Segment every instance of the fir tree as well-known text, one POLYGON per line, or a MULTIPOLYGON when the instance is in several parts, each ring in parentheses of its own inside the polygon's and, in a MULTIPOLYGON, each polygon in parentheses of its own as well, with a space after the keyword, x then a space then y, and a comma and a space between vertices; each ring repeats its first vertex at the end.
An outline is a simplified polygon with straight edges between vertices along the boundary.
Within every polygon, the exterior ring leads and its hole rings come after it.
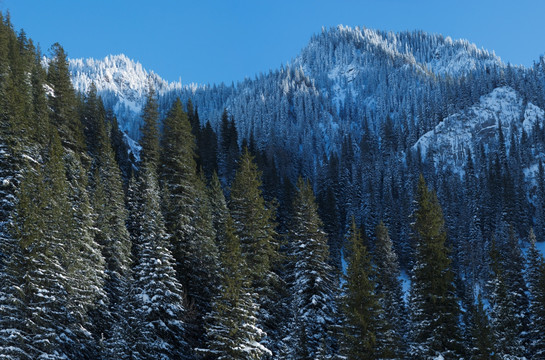
MULTIPOLYGON (((195 139, 191 132, 191 128, 187 115, 183 110, 181 101, 177 98, 164 121, 164 131, 161 140, 161 146, 160 183, 162 188, 163 202, 163 210, 167 231, 172 235, 171 240, 176 261, 178 277, 187 291, 188 296, 194 301, 201 316, 209 310, 210 303, 216 284, 219 265, 217 248, 214 242, 215 238, 209 202, 204 181, 196 172, 195 153, 195 139)), ((202 330, 198 325, 195 336, 199 336, 202 330)), ((201 322, 197 317, 195 325, 201 322)))
POLYGON ((143 124, 140 130, 141 134, 140 144, 142 148, 140 156, 141 162, 145 166, 150 166, 156 171, 159 161, 159 119, 158 104, 154 88, 150 85, 144 107, 142 111, 142 116, 143 124))
POLYGON ((388 229, 382 221, 376 226, 376 240, 374 254, 374 258, 376 266, 376 293, 381 295, 378 301, 384 314, 381 314, 382 322, 377 335, 377 344, 382 358, 403 358, 406 350, 405 338, 407 329, 407 317, 401 284, 399 280, 400 272, 397 256, 393 248, 392 242, 388 233, 388 229))
POLYGON ((63 145, 75 151, 81 151, 84 147, 84 142, 82 126, 78 116, 77 101, 76 95, 71 82, 66 53, 60 44, 56 43, 51 48, 52 57, 48 67, 47 80, 53 91, 52 96, 49 96, 49 104, 51 111, 51 118, 55 127, 58 129, 63 145))
POLYGON ((258 294, 260 309, 258 325, 269 335, 266 340, 268 344, 279 341, 273 329, 278 329, 279 323, 282 321, 278 305, 281 302, 279 298, 282 292, 274 288, 282 286, 282 281, 273 270, 273 265, 279 258, 274 219, 274 209, 266 205, 261 189, 261 174, 258 169, 247 149, 245 149, 241 157, 239 167, 235 175, 231 189, 231 197, 229 201, 229 207, 234 223, 234 233, 240 239, 242 256, 248 266, 253 289, 258 294))
POLYGON ((491 322, 495 344, 494 345, 496 352, 500 358, 519 359, 523 359, 524 349, 522 343, 521 335, 519 331, 519 318, 518 320, 515 305, 515 295, 508 290, 509 285, 506 281, 506 273, 500 253, 497 248, 495 240, 493 239, 490 253, 492 277, 488 284, 491 290, 490 300, 491 312, 491 322))
POLYGON ((333 270, 328 263, 329 257, 329 251, 327 243, 327 236, 322 229, 323 225, 318 215, 318 210, 313 192, 309 182, 299 178, 297 185, 297 191, 293 204, 292 222, 289 230, 290 246, 290 255, 294 262, 291 288, 294 316, 292 330, 294 337, 292 346, 297 355, 293 358, 301 358, 299 352, 304 352, 307 358, 315 358, 323 341, 327 346, 329 355, 334 351, 332 347, 334 344, 328 333, 335 323, 336 312, 335 295, 335 282, 333 276, 333 270))
POLYGON ((471 359, 480 360, 491 360, 497 358, 494 348, 494 341, 491 327, 489 321, 489 316, 486 310, 485 310, 481 295, 479 293, 476 304, 471 304, 469 309, 470 315, 469 331, 470 337, 470 346, 469 353, 471 359))
POLYGON ((377 332, 381 327, 381 306, 379 302, 379 297, 376 292, 375 271, 372 266, 370 256, 364 244, 360 230, 356 226, 353 218, 348 238, 348 267, 346 273, 346 280, 341 308, 345 319, 344 331, 343 352, 348 359, 376 359, 381 358, 377 342, 377 332))
POLYGON ((412 325, 412 339, 411 352, 422 358, 441 356, 451 360, 460 358, 461 349, 458 319, 460 311, 455 295, 454 275, 451 269, 451 262, 445 242, 447 238, 442 211, 435 193, 429 190, 422 175, 418 182, 416 203, 417 207, 413 215, 414 221, 414 237, 416 244, 410 299, 410 306, 412 325))
POLYGON ((140 229, 138 238, 134 240, 137 254, 130 297, 133 304, 133 316, 131 325, 136 329, 132 358, 153 359, 187 359, 191 357, 189 347, 184 338, 185 334, 185 328, 183 320, 185 316, 184 295, 181 284, 177 280, 174 267, 175 263, 171 253, 160 207, 160 201, 157 180, 152 169, 145 167, 140 178, 140 211, 138 212, 140 229))
POLYGON ((212 301, 212 309, 205 317, 206 338, 205 347, 197 350, 205 356, 216 359, 259 359, 271 352, 258 342, 266 335, 257 325, 257 316, 258 308, 252 288, 247 265, 241 254, 240 242, 234 231, 234 225, 229 213, 218 178, 214 173, 210 190, 210 197, 215 209, 214 220, 216 231, 216 240, 220 250, 221 272, 219 291, 212 301))
POLYGON ((545 332, 545 262, 542 255, 536 247, 536 238, 531 228, 528 239, 530 245, 527 256, 527 281, 529 285, 531 322, 529 327, 530 331, 529 336, 530 341, 529 348, 529 353, 535 358, 539 358, 545 356, 545 339, 543 335, 545 332))

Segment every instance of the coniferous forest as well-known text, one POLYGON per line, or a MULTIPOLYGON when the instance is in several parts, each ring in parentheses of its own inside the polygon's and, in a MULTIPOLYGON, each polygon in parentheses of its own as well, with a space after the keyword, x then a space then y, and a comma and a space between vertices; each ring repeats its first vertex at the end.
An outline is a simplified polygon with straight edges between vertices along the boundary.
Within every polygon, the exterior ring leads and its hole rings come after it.
MULTIPOLYGON (((318 73, 334 54, 350 57, 353 52, 341 41, 350 35, 340 28, 313 38, 332 47, 324 56, 311 46, 302 53, 306 62, 231 87, 198 88, 160 94, 153 81, 148 82, 137 132, 140 152, 135 158, 114 112, 91 83, 85 92, 75 90, 66 51, 56 43, 44 54, 23 31, 15 31, 8 14, 0 15, 0 359, 545 359, 545 262, 539 247, 545 236, 545 173, 542 152, 545 147, 545 125, 537 107, 545 105, 544 59, 532 69, 493 65, 485 61, 462 76, 434 74, 432 69, 420 69, 410 78, 410 69, 384 49, 366 63, 386 70, 368 76, 358 95, 349 91, 340 107, 326 106, 317 84, 332 78, 310 80, 303 72, 318 73), (454 163, 443 162, 440 148, 423 142, 424 135, 435 128, 436 144, 442 139, 440 125, 470 112, 496 88, 505 96, 515 92, 526 109, 519 126, 493 122, 495 144, 464 149, 454 163), (271 109, 259 104, 277 79, 282 84, 271 109), (383 92, 387 83, 406 84, 381 95, 382 102, 364 103, 364 94, 383 92), (310 118, 322 121, 328 112, 337 126, 312 125, 310 118), (529 121, 530 102, 539 120, 529 121), (286 127, 273 129, 274 119, 286 127), (361 119, 357 126, 346 125, 357 118, 361 119)), ((416 41, 437 41, 419 33, 399 35, 416 49, 416 41)), ((437 56, 422 52, 420 58, 437 56)))

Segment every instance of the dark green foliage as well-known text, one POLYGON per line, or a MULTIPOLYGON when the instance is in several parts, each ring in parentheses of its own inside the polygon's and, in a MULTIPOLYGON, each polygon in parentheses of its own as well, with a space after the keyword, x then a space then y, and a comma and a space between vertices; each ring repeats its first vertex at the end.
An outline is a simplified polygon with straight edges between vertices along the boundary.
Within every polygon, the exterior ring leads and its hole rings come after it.
POLYGON ((154 89, 150 84, 145 105, 142 111, 142 116, 143 124, 140 130, 141 134, 140 144, 142 148, 140 156, 143 166, 148 166, 156 170, 159 162, 159 123, 159 116, 157 99, 154 89))
POLYGON ((460 311, 455 294, 454 281, 454 275, 451 269, 451 263, 446 245, 447 236, 441 207, 435 193, 427 188, 424 178, 420 176, 417 189, 416 208, 413 215, 414 223, 414 240, 416 244, 415 263, 413 268, 412 283, 410 298, 410 306, 412 325, 412 340, 411 351, 422 358, 442 355, 447 359, 459 359, 461 351, 461 346, 458 319, 460 311))
POLYGON ((377 331, 382 327, 381 320, 382 309, 376 292, 375 271, 372 266, 370 256, 363 242, 361 232, 356 226, 353 218, 348 238, 348 267, 346 273, 346 282, 344 286, 344 294, 341 308, 345 319, 344 330, 343 353, 349 359, 376 359, 381 358, 380 350, 377 341, 377 331))
POLYGON ((527 256, 528 257, 526 277, 529 287, 530 300, 529 353, 536 358, 545 356, 545 339, 543 335, 545 331, 545 262, 542 255, 536 247, 536 239, 532 229, 528 238, 530 246, 527 256))
POLYGON ((162 190, 163 206, 166 229, 171 236, 170 240, 176 262, 178 278, 184 286, 191 301, 195 301, 197 311, 196 318, 189 321, 194 325, 193 335, 197 344, 202 333, 202 322, 200 318, 209 310, 211 299, 217 286, 217 280, 219 266, 210 206, 203 178, 199 177, 196 170, 195 155, 195 141, 187 115, 183 110, 181 102, 178 98, 173 104, 165 119, 161 145, 159 177, 162 190))
POLYGON ((376 294, 381 294, 378 301, 382 310, 377 333, 377 342, 378 352, 381 358, 403 358, 406 354, 406 331, 408 330, 407 317, 401 284, 399 280, 400 273, 398 259, 388 232, 388 229, 382 221, 376 226, 376 242, 373 256, 376 269, 376 294))
POLYGON ((476 304, 471 304, 469 308, 470 321, 469 325, 470 343, 470 349, 467 349, 471 359, 480 360, 489 360, 498 359, 495 353, 494 340, 492 330, 490 324, 488 312, 485 310, 481 295, 479 293, 476 304))
POLYGON ((245 149, 239 161, 239 167, 235 175, 231 189, 231 196, 228 204, 234 223, 234 233, 240 239, 242 256, 245 260, 251 277, 251 283, 254 291, 258 296, 260 309, 258 325, 269 335, 266 341, 278 342, 282 333, 272 334, 277 329, 280 322, 285 321, 282 307, 280 306, 282 293, 281 289, 285 286, 281 278, 273 271, 273 267, 279 258, 274 209, 270 204, 266 204, 261 191, 261 175, 250 153, 245 149))
POLYGON ((210 192, 211 202, 215 211, 213 216, 216 233, 216 240, 220 253, 221 268, 218 294, 214 296, 211 310, 205 317, 206 338, 205 347, 198 350, 205 358, 224 359, 260 359, 265 354, 270 354, 269 350, 259 343, 265 334, 257 326, 257 316, 258 307, 255 299, 256 295, 251 288, 250 274, 246 263, 242 256, 239 239, 234 232, 234 224, 227 208, 218 177, 213 173, 210 192))
POLYGON ((291 331, 293 338, 291 345, 295 354, 294 358, 302 358, 300 352, 304 352, 307 358, 316 358, 320 347, 324 342, 327 354, 332 354, 334 343, 329 334, 335 323, 337 309, 336 302, 336 282, 333 277, 333 268, 328 264, 329 256, 329 251, 327 243, 327 236, 322 229, 323 225, 318 215, 318 211, 313 191, 308 181, 299 178, 297 184, 297 190, 294 200, 289 235, 289 256, 294 263, 291 288, 293 316, 291 331))
POLYGON ((135 244, 136 260, 129 298, 131 302, 133 312, 130 321, 130 325, 134 334, 133 342, 131 349, 133 358, 150 359, 186 359, 191 357, 189 346, 185 340, 185 332, 184 321, 185 317, 184 296, 182 288, 176 277, 174 258, 172 256, 160 208, 160 200, 156 176, 151 168, 145 167, 139 178, 138 191, 138 197, 139 208, 137 221, 140 225, 138 236, 133 240, 135 244))
POLYGON ((54 126, 58 129, 63 145, 75 151, 81 151, 84 147, 83 129, 78 114, 78 104, 75 91, 72 86, 69 72, 67 56, 64 50, 60 44, 57 43, 52 46, 51 51, 52 56, 48 66, 47 81, 51 88, 51 93, 48 98, 51 111, 50 116, 54 126))

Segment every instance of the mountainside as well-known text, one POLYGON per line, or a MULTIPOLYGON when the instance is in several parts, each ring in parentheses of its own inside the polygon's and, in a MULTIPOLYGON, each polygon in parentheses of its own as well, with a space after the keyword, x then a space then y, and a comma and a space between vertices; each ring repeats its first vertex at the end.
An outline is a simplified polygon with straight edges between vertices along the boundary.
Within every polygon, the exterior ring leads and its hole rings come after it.
POLYGON ((70 60, 70 67, 76 89, 83 92, 94 82, 107 107, 112 109, 117 116, 121 128, 131 139, 138 139, 141 122, 139 115, 150 81, 156 89, 163 114, 178 95, 185 103, 189 98, 197 105, 202 125, 208 120, 217 131, 224 107, 236 120, 241 139, 254 135, 259 148, 273 152, 282 151, 286 158, 310 155, 308 161, 303 161, 304 172, 315 177, 322 154, 339 153, 343 138, 349 133, 356 140, 369 128, 379 136, 387 117, 395 123, 396 131, 405 133, 409 147, 423 132, 432 129, 444 116, 478 101, 479 97, 496 87, 485 84, 484 89, 474 78, 493 69, 504 67, 499 58, 464 40, 454 41, 447 37, 419 32, 388 33, 372 30, 339 26, 316 35, 297 57, 284 68, 260 75, 254 80, 246 79, 235 86, 215 85, 211 87, 183 86, 179 83, 168 83, 152 72, 148 73, 142 66, 121 55, 107 57, 103 60, 83 59, 70 60), (417 117, 423 122, 422 129, 412 129, 408 121, 415 121, 417 117), (460 103, 458 93, 468 88, 469 95, 460 103), (471 75, 473 79, 467 80, 466 75, 471 75), (429 107, 431 101, 436 108, 429 107))
POLYGON ((132 61, 124 55, 110 55, 101 60, 91 59, 71 59, 69 63, 74 87, 82 93, 87 93, 92 83, 96 86, 98 94, 102 97, 106 107, 113 110, 119 120, 120 129, 126 132, 133 140, 139 137, 138 127, 134 126, 133 119, 139 117, 150 85, 154 87, 155 91, 160 95, 170 92, 181 90, 181 83, 170 83, 164 80, 154 73, 144 69, 140 63, 132 61))
MULTIPOLYGON (((467 207, 466 172, 468 166, 474 168, 478 191, 482 193, 490 184, 485 179, 503 174, 513 181, 511 195, 524 198, 516 210, 525 220, 515 226, 523 236, 531 223, 537 224, 536 189, 533 180, 539 159, 543 158, 545 141, 542 110, 545 106, 543 59, 533 68, 514 67, 501 61, 499 57, 466 41, 417 31, 396 33, 338 26, 313 36, 308 45, 287 65, 233 85, 189 86, 164 81, 123 56, 114 56, 101 60, 71 60, 71 70, 76 88, 84 92, 93 80, 107 107, 113 109, 123 130, 133 139, 138 139, 141 119, 138 113, 151 80, 157 90, 160 111, 163 115, 178 96, 186 104, 190 99, 197 110, 201 128, 208 122, 222 143, 222 115, 225 109, 236 125, 239 145, 249 140, 280 176, 294 181, 299 174, 311 179, 322 207, 334 207, 335 215, 324 222, 330 227, 332 254, 339 261, 343 235, 351 215, 366 225, 369 235, 379 219, 387 219, 395 245, 405 261, 411 248, 406 239, 411 231, 405 220, 409 213, 418 173, 424 173, 437 189, 441 201, 451 201, 453 214, 467 207), (341 206, 330 205, 332 195, 341 206)), ((513 205, 499 204, 494 210, 482 215, 482 232, 490 234, 496 227, 484 228, 514 209, 513 205)), ((222 159, 220 155, 220 174, 225 185, 230 183, 229 175, 222 174, 222 159)), ((461 224, 457 219, 448 224, 453 234, 461 224)))
MULTIPOLYGON (((463 170, 470 152, 475 153, 479 151, 481 147, 488 153, 500 152, 502 145, 507 152, 511 151, 512 139, 531 139, 539 129, 543 127, 544 111, 530 102, 525 102, 519 93, 508 87, 501 87, 493 90, 490 94, 482 96, 479 103, 450 116, 445 119, 432 130, 423 135, 412 148, 419 151, 424 158, 431 159, 438 169, 449 167, 455 171, 463 170), (500 139, 500 126, 502 130, 503 145, 499 143, 500 139)), ((529 166, 540 160, 543 154, 539 155, 529 166)))

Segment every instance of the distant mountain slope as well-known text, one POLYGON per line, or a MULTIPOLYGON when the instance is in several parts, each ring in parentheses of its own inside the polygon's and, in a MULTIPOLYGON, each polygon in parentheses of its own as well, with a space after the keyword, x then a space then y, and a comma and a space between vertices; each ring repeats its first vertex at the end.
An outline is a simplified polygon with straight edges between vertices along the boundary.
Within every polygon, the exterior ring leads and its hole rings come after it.
POLYGON ((94 82, 98 93, 103 98, 106 107, 112 109, 119 119, 120 128, 128 133, 131 138, 135 139, 139 138, 138 129, 131 120, 139 116, 150 84, 155 88, 156 92, 160 95, 181 90, 181 83, 169 83, 153 72, 149 72, 143 68, 141 64, 121 55, 108 55, 103 59, 71 59, 69 64, 73 83, 76 89, 85 94, 94 82))
POLYGON ((467 159, 469 150, 474 154, 482 147, 486 152, 496 153, 500 151, 499 134, 499 125, 501 124, 505 148, 508 153, 511 149, 511 138, 520 143, 522 138, 531 139, 535 130, 543 127, 545 115, 544 111, 531 103, 525 103, 521 95, 511 88, 507 87, 502 87, 495 89, 489 94, 482 96, 479 103, 459 113, 454 114, 446 118, 433 129, 422 136, 412 148, 419 150, 424 158, 431 159, 438 168, 448 167, 455 171, 462 171, 467 159))

